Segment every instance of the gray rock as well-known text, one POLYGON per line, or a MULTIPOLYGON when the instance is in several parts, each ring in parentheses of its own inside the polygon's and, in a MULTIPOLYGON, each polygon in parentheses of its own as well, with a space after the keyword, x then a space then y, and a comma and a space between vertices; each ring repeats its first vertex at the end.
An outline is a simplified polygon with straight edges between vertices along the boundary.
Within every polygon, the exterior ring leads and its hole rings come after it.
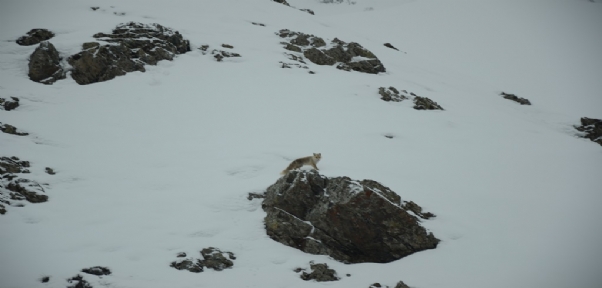
POLYGON ((398 102, 408 99, 409 98, 401 94, 400 93, 396 88, 392 87, 387 88, 383 87, 380 87, 378 92, 381 96, 381 100, 389 102, 389 101, 398 102))
POLYGON ((16 43, 23 46, 28 46, 37 44, 43 41, 48 40, 55 36, 56 35, 52 32, 46 29, 32 29, 24 36, 22 36, 16 40, 16 43))
POLYGON ((25 136, 30 134, 23 132, 19 132, 17 128, 14 126, 8 124, 4 124, 0 122, 0 131, 2 131, 4 133, 20 136, 25 136))
POLYGON ((503 98, 514 101, 522 105, 531 105, 530 101, 527 99, 519 97, 513 94, 509 94, 504 92, 501 92, 500 96, 501 94, 503 97, 503 98))
MULTIPOLYGON (((203 259, 198 259, 190 258, 178 260, 171 263, 170 266, 176 269, 181 270, 187 270, 191 272, 198 273, 203 272, 205 268, 214 269, 212 270, 221 271, 230 268, 234 265, 233 260, 237 259, 232 252, 224 252, 219 249, 213 247, 209 247, 202 250, 200 253, 203 259)), ((177 257, 185 257, 186 253, 180 252, 177 257)))
POLYGON ((28 75, 31 80, 37 82, 44 84, 52 84, 58 80, 66 78, 65 73, 60 63, 61 59, 57 50, 49 41, 45 41, 40 43, 40 44, 32 54, 29 60, 29 71, 28 75))
POLYGON ((67 280, 69 282, 67 283, 74 284, 66 287, 68 288, 93 288, 93 286, 80 275, 79 274, 67 280))
POLYGON ((3 110, 8 111, 16 109, 18 106, 19 108, 19 98, 15 97, 11 97, 12 101, 4 98, 0 98, 0 105, 5 109, 3 110))
POLYGON ((581 120, 581 126, 574 126, 579 131, 584 132, 584 135, 582 137, 590 139, 592 141, 602 145, 602 119, 597 119, 582 117, 581 120))
POLYGON ((314 171, 291 171, 268 188, 262 207, 266 212, 265 225, 268 236, 274 240, 308 253, 327 255, 345 263, 353 263, 370 262, 385 263, 393 261, 422 250, 435 248, 440 241, 419 224, 419 219, 408 212, 401 203, 401 198, 394 192, 376 181, 368 180, 358 181, 345 177, 327 178, 314 171))
POLYGON ((414 101, 415 105, 413 108, 417 110, 444 110, 442 107, 432 100, 426 97, 415 96, 414 101))
POLYGON ((155 23, 149 25, 133 22, 117 25, 112 34, 98 33, 93 36, 100 41, 114 43, 102 45, 97 42, 88 42, 83 45, 84 51, 71 56, 67 60, 73 68, 72 77, 77 83, 82 85, 110 80, 118 76, 122 76, 129 72, 139 71, 145 72, 144 65, 155 65, 162 60, 172 60, 176 55, 190 51, 189 41, 184 39, 179 32, 155 23))
POLYGON ((85 268, 80 271, 82 272, 93 275, 99 276, 110 275, 111 273, 110 269, 106 267, 96 266, 95 267, 85 268))
POLYGON ((303 271, 300 278, 306 281, 313 280, 319 282, 336 281, 340 280, 335 270, 328 268, 328 265, 324 263, 319 263, 315 264, 310 262, 310 268, 311 272, 308 273, 302 270, 297 270, 297 272, 303 271))

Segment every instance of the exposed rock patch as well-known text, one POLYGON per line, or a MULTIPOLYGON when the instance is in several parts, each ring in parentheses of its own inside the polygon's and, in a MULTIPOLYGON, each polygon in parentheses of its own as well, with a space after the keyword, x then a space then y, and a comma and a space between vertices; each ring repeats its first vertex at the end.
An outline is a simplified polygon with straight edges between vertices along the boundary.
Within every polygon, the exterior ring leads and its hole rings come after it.
POLYGON ((111 43, 102 45, 96 41, 83 44, 84 51, 71 56, 67 60, 73 68, 72 77, 77 83, 82 85, 110 80, 118 76, 122 76, 129 72, 139 71, 145 72, 144 65, 155 65, 162 60, 172 60, 178 54, 182 54, 190 51, 189 41, 184 39, 179 32, 155 23, 149 25, 133 22, 129 22, 116 27, 111 34, 98 33, 93 36, 100 41, 111 43))
POLYGON ((426 97, 423 97, 417 96, 413 99, 415 104, 414 109, 419 110, 444 110, 442 107, 432 100, 426 97))
POLYGON ((514 101, 522 105, 531 105, 530 101, 527 99, 519 97, 517 95, 505 93, 506 92, 501 92, 501 94, 499 95, 503 96, 503 98, 514 101))
POLYGON ((99 276, 110 275, 111 273, 110 269, 106 268, 108 267, 95 266, 95 267, 86 268, 81 270, 81 272, 82 272, 93 275, 99 276))
MULTIPOLYGON (((225 58, 236 57, 242 57, 240 54, 232 52, 222 50, 214 49, 209 52, 210 45, 203 45, 197 49, 201 50, 201 54, 205 55, 209 53, 214 56, 214 57, 218 62, 222 62, 225 58)), ((231 45, 226 44, 222 44, 222 47, 230 49, 231 49, 235 48, 231 45)))
POLYGON ((285 38, 288 42, 282 42, 284 48, 290 51, 300 53, 312 62, 318 65, 336 65, 337 69, 348 71, 353 71, 374 74, 387 71, 383 65, 374 54, 357 43, 353 42, 347 43, 336 38, 328 45, 322 38, 313 35, 297 32, 293 32, 287 29, 283 29, 277 33, 281 38, 285 38))
MULTIPOLYGON (((203 272, 205 268, 207 268, 219 271, 230 268, 234 265, 233 260, 237 259, 236 258, 233 252, 224 252, 217 248, 211 247, 202 249, 200 253, 203 259, 187 258, 174 261, 169 265, 178 270, 187 270, 194 273, 198 273, 203 272)), ((180 252, 177 257, 180 258, 186 257, 186 253, 180 252)))
MULTIPOLYGON (((384 286, 379 283, 374 283, 369 286, 369 288, 390 288, 390 286, 386 285, 384 285, 384 286)), ((399 281, 394 287, 395 288, 410 288, 410 287, 406 285, 403 281, 399 281)))
POLYGON ((602 119, 597 119, 582 117, 581 120, 581 126, 574 126, 579 131, 584 132, 584 135, 582 137, 590 139, 592 141, 602 145, 602 119))
POLYGON ((264 199, 266 196, 264 191, 264 193, 260 193, 250 192, 248 195, 247 199, 249 200, 258 199, 264 199))
POLYGON ((29 161, 22 161, 16 157, 0 157, 0 214, 5 214, 7 211, 5 205, 16 207, 22 207, 24 202, 37 203, 46 202, 48 198, 43 187, 35 181, 25 178, 20 175, 30 173, 29 169, 30 165, 29 161))
MULTIPOLYGON (((273 0, 271 1, 276 2, 292 8, 296 8, 292 6, 285 0, 273 0)), ((298 9, 298 10, 309 13, 310 14, 315 16, 314 11, 313 11, 309 9, 298 9)))
POLYGON ((67 280, 68 283, 73 284, 66 287, 68 288, 93 288, 93 286, 80 275, 79 274, 67 280))
POLYGON ((420 220, 406 210, 397 194, 388 188, 373 180, 356 181, 346 177, 327 178, 314 171, 295 171, 288 173, 267 189, 262 207, 267 213, 265 225, 268 236, 276 241, 312 254, 328 255, 345 263, 355 263, 368 262, 387 263, 419 251, 436 248, 439 240, 419 224, 420 220))
POLYGON ((7 124, 3 124, 1 121, 0 124, 0 131, 4 132, 5 133, 20 136, 25 136, 30 134, 23 132, 19 132, 17 128, 14 126, 7 124))
POLYGON ((301 272, 300 278, 306 281, 313 280, 318 282, 337 281, 341 278, 337 276, 337 272, 333 269, 330 269, 326 263, 320 263, 314 264, 312 260, 310 263, 309 273, 308 274, 307 269, 299 268, 294 271, 298 273, 301 272))
POLYGON ((60 63, 61 59, 58 52, 54 46, 54 45, 47 41, 43 41, 39 45, 29 58, 29 71, 28 75, 31 80, 37 82, 44 84, 52 84, 58 80, 66 78, 65 73, 60 63))
POLYGON ((413 108, 417 110, 444 110, 442 107, 432 100, 426 97, 417 96, 415 93, 409 92, 405 90, 400 91, 394 87, 388 87, 390 88, 380 87, 378 92, 381 97, 381 100, 388 102, 400 102, 408 99, 413 98, 414 106, 413 108))
POLYGON ((11 97, 11 100, 3 98, 0 98, 0 106, 2 106, 3 107, 5 111, 10 111, 15 109, 20 106, 19 102, 19 98, 15 97, 11 97))
POLYGON ((44 276, 39 279, 41 283, 45 283, 49 282, 50 278, 50 276, 44 276))
POLYGON ((385 46, 392 49, 399 51, 399 49, 398 49, 391 44, 389 43, 385 43, 384 46, 385 46))
POLYGON ((48 40, 55 36, 56 35, 52 32, 46 29, 33 29, 29 31, 26 35, 22 36, 16 40, 16 43, 23 46, 28 46, 37 44, 43 41, 48 40))

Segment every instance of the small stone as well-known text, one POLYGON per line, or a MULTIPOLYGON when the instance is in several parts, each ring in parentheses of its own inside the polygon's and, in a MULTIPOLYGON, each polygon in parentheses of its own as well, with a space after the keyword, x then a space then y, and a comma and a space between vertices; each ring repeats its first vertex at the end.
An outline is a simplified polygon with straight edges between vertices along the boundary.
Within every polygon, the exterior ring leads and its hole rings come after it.
POLYGON ((96 266, 94 267, 86 268, 81 270, 81 272, 83 272, 89 274, 98 276, 109 275, 111 274, 111 270, 106 267, 96 266))
POLYGON ((221 46, 225 48, 231 49, 235 48, 231 45, 227 44, 222 44, 221 46))
POLYGON ((46 167, 45 170, 46 173, 50 175, 55 175, 56 173, 52 168, 48 167, 46 167))
POLYGON ((389 48, 399 51, 399 49, 395 48, 392 44, 388 43, 386 43, 383 45, 389 48))

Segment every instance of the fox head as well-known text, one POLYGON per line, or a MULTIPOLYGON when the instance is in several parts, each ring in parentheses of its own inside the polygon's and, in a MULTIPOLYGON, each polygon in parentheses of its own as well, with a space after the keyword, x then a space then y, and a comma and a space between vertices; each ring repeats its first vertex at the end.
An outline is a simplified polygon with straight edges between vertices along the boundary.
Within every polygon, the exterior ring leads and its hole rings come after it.
POLYGON ((318 160, 322 159, 321 158, 321 153, 313 153, 313 157, 318 160))

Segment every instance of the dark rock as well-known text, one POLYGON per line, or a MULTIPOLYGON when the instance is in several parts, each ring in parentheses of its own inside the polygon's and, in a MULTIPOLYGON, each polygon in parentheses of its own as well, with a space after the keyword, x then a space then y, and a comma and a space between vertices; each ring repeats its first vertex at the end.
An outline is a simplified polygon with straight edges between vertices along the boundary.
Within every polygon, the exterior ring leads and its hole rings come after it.
POLYGON ((40 43, 40 44, 32 54, 29 60, 29 71, 28 75, 31 80, 37 82, 44 84, 52 84, 58 80, 66 78, 65 73, 60 63, 61 59, 57 50, 49 41, 45 41, 40 43))
POLYGON ((399 281, 394 288, 411 288, 402 281, 399 281))
POLYGON ((282 29, 276 34, 288 40, 288 42, 283 42, 285 49, 297 52, 302 52, 304 56, 312 62, 319 65, 333 65, 339 63, 336 68, 347 71, 355 71, 374 74, 386 71, 383 65, 374 54, 357 43, 347 43, 336 38, 331 42, 335 46, 328 49, 320 47, 326 46, 326 42, 322 38, 309 34, 297 32, 293 32, 287 29, 282 29))
POLYGON ((419 224, 419 219, 406 211, 401 205, 401 199, 395 192, 375 181, 370 180, 356 181, 345 177, 327 178, 313 171, 292 171, 268 187, 262 207, 267 213, 265 225, 268 236, 274 240, 312 254, 329 255, 335 259, 347 263, 375 262, 384 263, 393 261, 422 250, 435 248, 440 241, 419 224))
MULTIPOLYGON (((26 200, 31 203, 39 203, 48 201, 48 196, 41 194, 45 192, 41 185, 34 181, 26 179, 18 179, 13 181, 8 182, 5 188, 10 191, 16 192, 25 197, 25 201, 26 200)), ((13 194, 13 198, 14 197, 18 196, 13 194)), ((21 200, 20 197, 16 200, 21 200)))
POLYGON ((395 48, 392 44, 388 43, 386 43, 383 45, 389 48, 399 51, 399 49, 395 48))
POLYGON ((29 161, 20 161, 19 158, 12 156, 14 157, 0 157, 0 175, 19 173, 29 173, 29 169, 25 169, 30 167, 30 165, 29 161))
POLYGON ((247 194, 249 195, 248 196, 247 199, 250 200, 257 199, 261 199, 265 198, 265 193, 260 193, 251 192, 247 194))
POLYGON ((83 272, 89 274, 98 276, 109 275, 111 274, 111 270, 106 267, 96 266, 94 267, 86 268, 81 270, 81 272, 83 272))
POLYGON ((184 259, 186 260, 175 261, 170 264, 170 267, 172 267, 178 270, 187 270, 194 273, 198 273, 203 272, 203 267, 200 265, 194 262, 194 260, 190 259, 184 259))
POLYGON ((74 284, 66 287, 68 288, 93 288, 93 286, 88 282, 80 275, 79 274, 67 280, 68 282, 74 284))
POLYGON ((233 266, 233 262, 230 260, 235 260, 236 258, 232 252, 223 252, 219 249, 212 247, 202 249, 201 254, 205 260, 199 260, 199 265, 218 271, 229 268, 233 266))
POLYGON ((408 201, 410 202, 404 202, 402 206, 402 208, 406 210, 407 211, 411 211, 419 217, 426 220, 437 216, 435 214, 428 212, 423 212, 421 207, 414 202, 412 201, 408 201))
POLYGON ((100 46, 100 43, 98 42, 87 42, 83 44, 82 45, 82 49, 85 50, 93 48, 96 48, 100 46))
POLYGON ((272 0, 275 2, 288 6, 290 6, 290 4, 285 0, 272 0))
POLYGON ((48 283, 50 279, 50 276, 44 276, 38 280, 40 280, 40 282, 44 283, 48 283))
POLYGON ((581 126, 574 126, 579 131, 584 132, 584 135, 582 137, 590 139, 592 141, 602 145, 602 119, 596 119, 584 117, 581 120, 581 126))
MULTIPOLYGON (((375 283, 371 285, 370 284, 369 288, 388 288, 391 287, 387 285, 385 286, 384 286, 379 283, 375 283)), ((410 287, 406 285, 403 281, 399 281, 394 288, 410 288, 410 287)))
POLYGON ((55 36, 56 35, 52 32, 46 29, 32 29, 24 36, 22 36, 16 40, 16 43, 23 46, 28 46, 37 44, 43 41, 48 40, 55 36))
POLYGON ((214 56, 214 57, 218 62, 222 62, 224 58, 235 57, 241 57, 241 55, 240 54, 226 51, 218 50, 214 50, 211 52, 214 56))
POLYGON ((8 100, 9 99, 0 98, 0 105, 5 109, 3 110, 8 111, 16 109, 19 105, 19 98, 15 97, 11 97, 12 101, 8 100))
POLYGON ((20 136, 24 136, 29 135, 28 133, 20 132, 19 132, 17 128, 13 126, 8 124, 4 124, 0 122, 0 130, 5 133, 20 136))
POLYGON ((324 263, 317 263, 319 264, 310 263, 311 273, 303 272, 300 277, 302 279, 306 281, 310 280, 314 280, 318 282, 336 281, 340 279, 337 275, 336 271, 332 269, 328 268, 328 265, 324 263))
POLYGON ((413 108, 417 110, 444 110, 442 107, 432 100, 426 97, 415 96, 414 101, 415 105, 413 108))
MULTIPOLYGON (((31 164, 27 161, 21 161, 16 157, 0 157, 0 202, 15 207, 21 207, 25 206, 19 201, 27 201, 31 203, 38 203, 45 202, 49 199, 45 194, 44 188, 36 182, 28 179, 22 178, 19 174, 24 173, 22 174, 31 173, 28 169, 31 164), (14 203, 9 202, 8 199, 16 201, 14 203)), ((0 214, 6 213, 5 205, 0 205, 0 214)))
POLYGON ((261 23, 255 22, 250 22, 254 25, 265 27, 266 25, 261 23))
POLYGON ((380 288, 383 286, 379 283, 374 283, 370 285, 369 288, 380 288))
MULTIPOLYGON (((187 270, 194 273, 198 273, 203 272, 205 268, 213 269, 217 271, 221 271, 228 268, 231 268, 234 264, 232 260, 236 259, 235 255, 231 252, 223 252, 218 249, 213 247, 209 247, 204 249, 200 252, 203 259, 199 259, 189 258, 175 261, 170 264, 170 266, 176 269, 181 270, 187 270)), ((179 258, 186 257, 186 253, 181 253, 177 254, 179 258)))
POLYGON ((396 88, 392 87, 387 88, 383 87, 380 87, 378 92, 381 96, 381 100, 386 101, 400 102, 406 99, 408 99, 409 98, 405 96, 399 93, 399 92, 396 88))
POLYGON ((0 204, 0 215, 3 215, 7 212, 4 206, 5 205, 0 204))
POLYGON ((178 54, 182 54, 190 51, 189 41, 184 39, 179 32, 155 23, 149 25, 133 22, 117 25, 112 34, 98 33, 93 36, 100 41, 114 43, 106 45, 97 45, 92 42, 84 44, 84 51, 71 56, 67 60, 73 68, 72 77, 77 83, 82 85, 110 80, 118 76, 122 76, 129 72, 139 71, 145 72, 144 65, 155 65, 162 60, 172 60, 178 54))
POLYGON ((45 170, 46 173, 50 175, 55 175, 56 173, 52 168, 48 167, 46 167, 45 170))
POLYGON ((232 45, 226 44, 222 44, 222 47, 230 49, 233 49, 234 47, 232 45))
POLYGON ((99 9, 101 7, 91 7, 92 10, 95 11, 99 9))
POLYGON ((312 15, 315 15, 314 11, 310 9, 300 9, 298 10, 303 11, 308 13, 312 15))
POLYGON ((519 97, 513 94, 510 94, 503 92, 500 95, 504 96, 502 97, 519 103, 522 105, 531 105, 530 101, 527 99, 519 97))

